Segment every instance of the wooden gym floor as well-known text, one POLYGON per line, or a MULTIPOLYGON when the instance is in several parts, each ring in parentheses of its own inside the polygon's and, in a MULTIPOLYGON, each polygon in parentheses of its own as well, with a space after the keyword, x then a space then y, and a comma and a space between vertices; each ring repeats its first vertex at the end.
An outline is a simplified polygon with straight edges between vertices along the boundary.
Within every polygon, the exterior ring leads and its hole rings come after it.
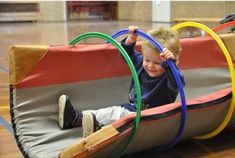
MULTIPOLYGON (((0 23, 0 158, 21 158, 23 157, 17 146, 14 138, 6 127, 2 125, 4 119, 10 125, 9 104, 8 76, 9 71, 8 64, 8 50, 11 45, 17 44, 50 45, 64 45, 69 43, 73 38, 82 33, 93 31, 97 31, 109 34, 111 34, 120 29, 126 28, 130 25, 138 25, 144 32, 155 27, 162 27, 169 28, 173 24, 165 23, 131 22, 109 21, 103 22, 97 21, 95 22, 69 22, 65 23, 61 22, 51 23, 33 23, 29 22, 13 23, 0 23)), ((179 158, 218 158, 222 157, 226 158, 235 157, 235 129, 227 129, 217 136, 209 140, 198 141, 196 140, 189 140, 178 143, 174 148, 169 151, 163 153, 153 154, 147 153, 130 156, 127 157, 138 157, 179 158)), ((83 41, 84 42, 100 42, 104 43, 104 41, 94 39, 83 41)), ((215 26, 219 24, 214 22, 214 24, 210 24, 210 26, 215 26)))

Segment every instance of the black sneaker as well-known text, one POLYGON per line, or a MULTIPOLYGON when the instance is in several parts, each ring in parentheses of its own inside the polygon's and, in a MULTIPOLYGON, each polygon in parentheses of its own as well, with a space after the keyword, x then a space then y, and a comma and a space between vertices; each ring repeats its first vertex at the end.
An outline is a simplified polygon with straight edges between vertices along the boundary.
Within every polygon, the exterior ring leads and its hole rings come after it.
POLYGON ((94 114, 90 112, 83 112, 82 127, 83 125, 83 137, 85 138, 101 128, 94 114))
POLYGON ((83 115, 82 115, 81 111, 75 110, 72 105, 67 95, 61 95, 59 99, 59 104, 58 102, 59 107, 58 118, 61 129, 67 129, 75 127, 80 127, 82 124, 82 119, 83 115))

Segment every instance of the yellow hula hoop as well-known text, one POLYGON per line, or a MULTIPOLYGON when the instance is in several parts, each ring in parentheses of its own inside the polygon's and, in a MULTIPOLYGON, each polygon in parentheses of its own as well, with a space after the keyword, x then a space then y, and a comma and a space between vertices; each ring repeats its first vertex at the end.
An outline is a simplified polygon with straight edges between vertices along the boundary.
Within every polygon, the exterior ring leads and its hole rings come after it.
POLYGON ((234 98, 235 90, 235 73, 233 65, 231 58, 227 49, 222 41, 215 32, 206 26, 202 24, 194 22, 184 22, 176 25, 171 28, 172 30, 176 30, 181 28, 191 26, 189 27, 194 27, 199 28, 205 31, 213 37, 222 50, 228 64, 229 69, 231 78, 232 86, 232 98, 230 106, 227 114, 225 118, 221 124, 213 131, 207 134, 199 136, 193 137, 195 139, 208 139, 213 137, 220 133, 227 125, 232 117, 234 111, 235 103, 235 96, 234 98))

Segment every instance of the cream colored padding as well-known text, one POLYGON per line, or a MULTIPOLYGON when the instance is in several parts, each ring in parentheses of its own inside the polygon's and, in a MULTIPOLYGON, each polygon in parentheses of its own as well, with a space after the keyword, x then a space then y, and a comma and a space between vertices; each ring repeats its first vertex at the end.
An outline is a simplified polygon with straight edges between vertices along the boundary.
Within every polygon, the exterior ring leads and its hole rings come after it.
POLYGON ((119 133, 116 128, 111 125, 106 125, 108 126, 105 126, 100 130, 95 133, 97 134, 93 134, 87 137, 87 138, 80 141, 67 148, 62 152, 61 151, 60 157, 63 158, 70 158, 76 155, 79 150, 85 158, 86 157, 90 154, 86 151, 91 151, 92 149, 97 147, 99 144, 109 140, 113 137, 118 135, 119 133))
POLYGON ((9 83, 12 85, 14 85, 23 79, 35 66, 47 52, 49 47, 50 46, 43 45, 39 46, 27 45, 15 45, 11 47, 9 51, 9 59, 10 57, 9 66, 10 70, 9 71, 9 83))
POLYGON ((231 33, 229 34, 225 34, 219 35, 223 41, 229 52, 233 61, 235 61, 235 33, 231 33))

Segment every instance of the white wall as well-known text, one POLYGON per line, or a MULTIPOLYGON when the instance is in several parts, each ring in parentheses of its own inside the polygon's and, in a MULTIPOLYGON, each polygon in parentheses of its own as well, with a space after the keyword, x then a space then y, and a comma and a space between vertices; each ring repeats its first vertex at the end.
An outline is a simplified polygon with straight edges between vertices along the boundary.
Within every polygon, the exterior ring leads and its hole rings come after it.
POLYGON ((66 18, 66 2, 64 1, 41 1, 39 2, 40 8, 40 12, 41 16, 40 21, 64 21, 68 20, 66 18))
POLYGON ((171 3, 170 1, 156 0, 154 1, 152 1, 152 21, 155 22, 170 22, 171 20, 171 8, 170 3, 171 3))

